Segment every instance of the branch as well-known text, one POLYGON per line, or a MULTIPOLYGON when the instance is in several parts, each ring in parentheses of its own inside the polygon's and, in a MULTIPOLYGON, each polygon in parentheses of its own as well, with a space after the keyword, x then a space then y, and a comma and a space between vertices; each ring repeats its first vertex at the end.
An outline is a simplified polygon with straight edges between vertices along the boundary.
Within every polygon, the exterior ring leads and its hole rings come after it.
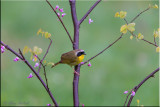
POLYGON ((49 89, 47 76, 46 75, 46 71, 45 66, 47 66, 43 64, 38 56, 37 57, 42 66, 44 70, 44 74, 46 82, 47 88, 49 89))
MULTIPOLYGON (((75 5, 76 1, 74 0, 69 0, 70 4, 71 10, 72 19, 74 27, 74 39, 73 50, 78 49, 79 49, 79 22, 77 18, 76 10, 76 6, 75 5)), ((79 75, 75 74, 74 73, 73 84, 73 96, 74 106, 79 106, 79 100, 78 91, 79 79, 79 75)), ((80 75, 80 66, 78 65, 76 66, 75 67, 75 71, 79 73, 80 75)))
MULTIPOLYGON (((154 38, 154 43, 151 42, 147 40, 144 39, 140 39, 148 43, 157 47, 159 46, 156 44, 155 37, 154 38)), ((129 31, 135 38, 136 36, 133 32, 129 31)), ((128 22, 124 17, 124 20, 127 24, 128 26, 128 22)), ((144 12, 147 10, 143 11, 144 12)), ((142 13, 142 12, 141 11, 141 13, 142 13)))
POLYGON ((14 54, 22 60, 24 60, 24 61, 26 64, 33 72, 37 77, 44 87, 48 93, 50 97, 52 100, 52 102, 56 105, 54 106, 58 106, 58 105, 52 94, 50 90, 49 91, 45 83, 38 73, 36 71, 28 61, 26 60, 21 51, 20 52, 21 55, 20 55, 12 49, 7 45, 6 45, 2 42, 1 41, 1 45, 5 46, 6 49, 10 51, 10 52, 14 54))
MULTIPOLYGON (((88 62, 101 54, 106 50, 109 48, 122 38, 123 34, 124 33, 122 33, 119 38, 114 41, 114 42, 109 45, 104 49, 96 55, 92 57, 88 60, 84 62, 84 64, 88 62)), ((83 65, 83 64, 82 63, 82 65, 83 65)))
MULTIPOLYGON (((140 39, 154 46, 158 47, 158 45, 156 45, 156 44, 144 39, 140 39)), ((136 36, 133 32, 129 31, 132 35, 136 37, 136 36)))
POLYGON ((90 13, 98 4, 101 0, 97 0, 97 1, 88 11, 81 19, 79 22, 81 24, 84 20, 90 13))
POLYGON ((22 58, 21 55, 20 55, 13 50, 7 45, 5 45, 1 40, 1 45, 3 45, 6 49, 11 51, 11 52, 22 60, 23 60, 23 56, 22 58))
POLYGON ((127 24, 128 26, 128 22, 124 17, 124 20, 127 24))
POLYGON ((73 45, 73 41, 68 31, 60 17, 58 15, 56 11, 52 6, 48 0, 45 1, 50 5, 50 6, 54 12, 57 16, 59 20, 64 28, 69 37, 69 38, 73 45))
POLYGON ((75 5, 76 1, 74 0, 69 0, 70 4, 71 10, 72 19, 74 27, 74 42, 73 47, 74 51, 75 49, 79 49, 79 23, 76 12, 76 6, 75 5))
POLYGON ((137 19, 141 14, 149 10, 150 8, 149 6, 148 8, 141 12, 134 18, 132 20, 130 23, 131 23, 137 19))
MULTIPOLYGON (((84 64, 88 62, 101 54, 115 43, 121 39, 123 35, 123 34, 122 32, 121 36, 108 46, 103 50, 96 55, 92 57, 88 60, 84 62, 84 64)), ((133 20, 129 23, 131 23, 135 20, 143 13, 150 9, 151 8, 148 8, 138 14, 134 19, 133 17, 133 20)), ((147 42, 155 46, 157 46, 157 45, 150 42, 146 40, 142 39, 142 40, 147 42)), ((125 19, 124 19, 127 24, 128 24, 127 20, 125 19)), ((81 65, 83 65, 82 63, 81 65)))
POLYGON ((124 104, 124 107, 125 107, 126 104, 129 96, 131 94, 132 90, 128 93, 128 94, 126 98, 126 100, 124 104))
POLYGON ((50 43, 46 52, 42 59, 41 61, 40 59, 40 67, 39 65, 38 74, 41 68, 41 65, 44 59, 48 53, 51 45, 52 43, 52 41, 49 37, 50 43))
POLYGON ((154 35, 154 44, 157 45, 156 40, 154 35))
MULTIPOLYGON (((136 93, 139 88, 150 78, 155 76, 153 75, 158 72, 160 68, 160 67, 158 68, 150 74, 143 80, 136 86, 135 85, 134 92, 136 93)), ((127 106, 131 106, 130 105, 134 96, 131 96, 127 105, 127 106)))

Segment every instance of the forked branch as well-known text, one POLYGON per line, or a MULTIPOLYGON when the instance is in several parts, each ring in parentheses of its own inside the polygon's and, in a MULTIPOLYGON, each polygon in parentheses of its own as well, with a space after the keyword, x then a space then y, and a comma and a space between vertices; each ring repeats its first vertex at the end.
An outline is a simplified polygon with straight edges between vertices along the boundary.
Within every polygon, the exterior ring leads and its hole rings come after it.
MULTIPOLYGON (((123 34, 123 33, 119 36, 121 37, 119 37, 113 42, 104 49, 94 56, 92 57, 88 60, 83 63, 86 64, 88 62, 101 54, 109 48, 118 41, 122 38, 123 34)), ((137 19, 141 14, 149 10, 151 8, 148 8, 146 9, 138 14, 138 15, 134 17, 132 21, 129 23, 131 23, 137 19)), ((142 40, 147 42, 153 45, 158 46, 155 44, 153 44, 146 40, 142 39, 142 40)), ((128 25, 128 22, 125 18, 124 20, 128 25)), ((82 65, 83 65, 83 64, 82 63, 82 65)))
POLYGON ((24 61, 24 62, 33 72, 42 84, 46 90, 52 100, 52 101, 56 107, 57 105, 58 107, 58 104, 54 98, 51 92, 48 88, 47 86, 39 74, 39 73, 36 72, 36 71, 32 66, 25 58, 21 51, 22 50, 18 50, 20 51, 20 54, 19 54, 16 52, 11 48, 7 45, 5 44, 1 41, 1 46, 2 44, 5 48, 18 57, 22 60, 24 61))
POLYGON ((41 61, 40 59, 40 65, 38 70, 38 74, 41 68, 42 63, 44 59, 48 53, 51 45, 52 43, 52 41, 49 37, 50 43, 47 49, 45 54, 42 59, 41 61))
POLYGON ((80 25, 84 20, 85 18, 86 20, 86 18, 94 8, 98 5, 101 0, 97 0, 97 1, 88 11, 81 19, 79 22, 80 25))
POLYGON ((45 1, 50 5, 50 6, 54 12, 57 16, 58 18, 65 30, 68 35, 71 42, 73 45, 73 41, 66 27, 61 19, 58 15, 56 11, 53 7, 48 0, 45 1))
MULTIPOLYGON (((158 68, 150 74, 143 80, 136 86, 135 87, 134 89, 133 89, 135 93, 138 91, 138 90, 149 78, 154 77, 155 73, 157 73, 159 71, 160 67, 158 68)), ((131 106, 130 105, 134 96, 130 96, 130 98, 128 102, 127 106, 131 106)))

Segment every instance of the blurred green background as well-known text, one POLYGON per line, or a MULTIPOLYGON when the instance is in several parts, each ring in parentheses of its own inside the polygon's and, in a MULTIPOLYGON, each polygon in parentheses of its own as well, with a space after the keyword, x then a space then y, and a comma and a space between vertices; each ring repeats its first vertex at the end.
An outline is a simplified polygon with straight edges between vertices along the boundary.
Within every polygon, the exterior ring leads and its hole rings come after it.
MULTIPOLYGON (((140 40, 137 41, 134 37, 132 41, 129 38, 131 34, 127 33, 123 38, 101 55, 91 61, 92 67, 85 65, 81 67, 81 71, 79 85, 79 92, 80 104, 84 104, 86 106, 96 105, 103 106, 105 105, 110 106, 114 106, 123 105, 127 95, 122 94, 126 90, 130 90, 141 81, 149 74, 159 66, 158 59, 158 53, 154 50, 157 48, 140 40)), ((42 58, 50 41, 40 36, 36 36, 36 32, 40 28, 51 33, 53 42, 49 53, 45 59, 50 62, 58 62, 62 53, 72 50, 72 45, 66 33, 61 24, 57 19, 56 15, 45 1, 1 1, 1 40, 12 48, 18 52, 18 48, 22 49, 26 45, 32 48, 37 46, 43 49, 43 53, 39 56, 42 58)), ((126 19, 129 21, 139 13, 148 7, 149 4, 159 4, 158 1, 103 1, 93 10, 89 16, 95 22, 88 24, 88 18, 81 24, 80 31, 80 48, 85 50, 87 54, 84 60, 86 60, 95 55, 115 40, 120 36, 120 27, 125 23, 122 19, 114 17, 115 13, 122 10, 127 11, 127 15, 126 19)), ((16 62, 12 60, 16 57, 6 49, 5 53, 1 54, 1 104, 4 106, 44 106, 52 102, 49 96, 37 78, 27 79, 28 75, 32 72, 22 61, 16 62)), ((60 64, 53 69, 47 68, 47 75, 49 83, 49 86, 58 104, 62 106, 66 105, 70 106, 73 105, 72 91, 73 73, 72 69, 68 65, 60 64)), ((158 72, 154 78, 149 79, 138 91, 135 96, 131 105, 137 106, 137 99, 140 99, 140 105, 149 106, 157 106, 159 103, 159 89, 158 72)), ((136 25, 136 29, 135 34, 142 33, 145 39, 153 42, 153 31, 158 28, 159 17, 158 14, 159 9, 151 9, 142 15, 135 21, 136 25)), ((73 37, 73 26, 70 11, 70 6, 68 1, 51 1, 51 3, 54 7, 58 5, 62 8, 67 15, 63 18, 63 21, 72 37, 73 37)), ((76 4, 78 19, 82 17, 95 2, 96 1, 82 1, 78 0, 76 4)), ((34 62, 30 60, 30 55, 29 53, 25 55, 32 65, 34 66, 34 62)), ((44 77, 42 70, 40 75, 44 77)))

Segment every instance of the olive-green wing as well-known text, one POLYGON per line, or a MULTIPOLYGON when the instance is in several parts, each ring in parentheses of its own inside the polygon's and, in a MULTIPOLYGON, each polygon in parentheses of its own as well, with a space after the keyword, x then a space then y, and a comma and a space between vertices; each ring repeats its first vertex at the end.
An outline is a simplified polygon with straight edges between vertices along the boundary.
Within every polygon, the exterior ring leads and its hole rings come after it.
POLYGON ((76 56, 74 51, 72 51, 62 54, 61 59, 62 63, 66 63, 69 64, 76 61, 77 57, 78 56, 76 56))

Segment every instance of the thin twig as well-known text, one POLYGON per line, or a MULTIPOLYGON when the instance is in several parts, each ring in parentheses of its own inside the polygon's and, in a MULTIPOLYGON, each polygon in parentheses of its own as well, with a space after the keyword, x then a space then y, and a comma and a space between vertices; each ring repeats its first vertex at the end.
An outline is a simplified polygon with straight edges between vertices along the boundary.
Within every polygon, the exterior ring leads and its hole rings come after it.
POLYGON ((84 20, 90 13, 98 4, 101 0, 97 0, 97 1, 88 11, 81 19, 79 22, 81 24, 84 20))
MULTIPOLYGON (((158 47, 159 46, 149 41, 144 39, 139 39, 142 40, 154 46, 158 47)), ((129 31, 135 38, 136 36, 133 32, 129 31)))
POLYGON ((19 48, 19 53, 22 57, 23 61, 25 61, 25 58, 22 53, 20 49, 19 48))
POLYGON ((43 68, 45 78, 47 87, 49 89, 47 76, 46 75, 46 68, 45 70, 46 65, 44 65, 41 61, 41 59, 37 56, 38 59, 43 68))
MULTIPOLYGON (((89 59, 90 60, 85 61, 84 64, 88 62, 101 54, 106 50, 109 48, 122 38, 123 34, 124 33, 122 33, 119 38, 117 38, 114 42, 107 46, 107 47, 97 54, 89 59)), ((82 65, 83 65, 83 64, 82 63, 82 65)))
POLYGON ((48 53, 51 45, 52 43, 52 41, 49 37, 50 43, 45 54, 40 62, 40 67, 39 65, 38 74, 41 68, 41 64, 48 53))
POLYGON ((12 49, 7 45, 6 45, 2 42, 1 41, 1 45, 5 46, 6 49, 10 51, 10 52, 14 54, 22 60, 26 60, 24 61, 26 64, 33 72, 37 77, 44 87, 48 93, 50 97, 52 100, 52 101, 56 107, 58 107, 58 104, 54 98, 52 93, 51 92, 47 87, 47 86, 43 80, 40 76, 32 66, 25 58, 21 51, 20 49, 20 51, 21 55, 20 55, 12 49))
POLYGON ((44 74, 47 86, 47 87, 49 91, 48 81, 46 71, 45 66, 43 66, 44 70, 44 74))
MULTIPOLYGON (((136 93, 139 88, 146 82, 149 78, 154 77, 155 73, 157 73, 159 71, 160 67, 158 68, 150 74, 143 80, 136 86, 135 85, 134 92, 136 93)), ((134 96, 130 96, 129 102, 128 102, 127 106, 131 106, 130 105, 134 96)))
POLYGON ((127 24, 128 26, 128 22, 124 17, 124 20, 127 24))
POLYGON ((154 35, 154 41, 155 45, 157 45, 156 40, 154 35))
POLYGON ((140 39, 148 43, 157 47, 159 46, 147 40, 144 39, 140 39))
MULTIPOLYGON (((121 39, 123 34, 121 34, 121 36, 117 39, 115 40, 117 41, 115 41, 111 44, 108 46, 103 50, 96 55, 92 57, 88 60, 84 62, 84 64, 88 62, 96 57, 101 54, 107 49, 110 47, 116 42, 121 39)), ((150 9, 151 8, 148 8, 138 14, 137 16, 133 18, 133 20, 129 23, 131 23, 135 20, 143 13, 150 9)), ((147 42, 155 46, 158 46, 146 40, 142 39, 142 40, 147 42)), ((128 22, 124 17, 125 22, 128 24, 128 22)), ((82 65, 83 65, 83 64, 82 63, 82 65)))
POLYGON ((131 23, 137 19, 141 14, 149 10, 150 8, 149 6, 148 8, 141 12, 134 18, 132 20, 130 23, 131 23))
POLYGON ((129 96, 131 94, 132 90, 128 93, 128 94, 126 98, 126 100, 124 104, 124 107, 125 107, 126 104, 129 96))
MULTIPOLYGON (((150 41, 144 39, 140 39, 148 43, 157 47, 158 47, 155 41, 155 37, 154 40, 155 43, 150 42, 150 41)), ((129 31, 134 37, 137 37, 133 32, 129 31)), ((124 17, 124 21, 128 24, 128 22, 124 17)), ((148 10, 146 9, 145 11, 141 12, 141 14, 146 11, 148 10)))
POLYGON ((73 45, 73 41, 68 31, 60 17, 58 15, 56 11, 53 7, 48 0, 45 1, 50 5, 50 6, 54 12, 57 16, 59 20, 64 28, 69 37, 69 38, 73 45))

